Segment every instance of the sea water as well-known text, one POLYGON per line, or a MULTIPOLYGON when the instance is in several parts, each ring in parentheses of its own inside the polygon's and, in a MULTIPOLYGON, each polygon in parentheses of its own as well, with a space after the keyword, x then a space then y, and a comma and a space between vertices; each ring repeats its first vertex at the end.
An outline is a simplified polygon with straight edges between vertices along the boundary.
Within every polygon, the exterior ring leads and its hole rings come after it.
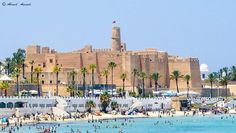
POLYGON ((102 123, 97 122, 93 123, 92 122, 88 123, 88 121, 67 122, 53 123, 42 123, 30 125, 25 125, 18 130, 17 133, 37 133, 44 130, 39 128, 47 128, 55 126, 57 133, 73 133, 71 132, 77 133, 77 131, 81 131, 83 133, 119 133, 120 130, 123 133, 236 133, 236 115, 218 115, 216 116, 197 116, 191 117, 193 116, 183 117, 173 117, 151 118, 139 118, 121 119, 114 120, 102 121, 102 123), (94 128, 96 124, 97 129, 94 128))

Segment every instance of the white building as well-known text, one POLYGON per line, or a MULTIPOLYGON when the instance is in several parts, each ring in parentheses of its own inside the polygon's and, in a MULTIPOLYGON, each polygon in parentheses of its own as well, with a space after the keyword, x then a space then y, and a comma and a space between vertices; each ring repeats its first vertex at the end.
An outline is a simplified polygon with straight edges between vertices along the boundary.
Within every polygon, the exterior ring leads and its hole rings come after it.
POLYGON ((201 79, 204 80, 207 78, 207 77, 209 73, 208 66, 209 65, 203 64, 200 65, 201 79))

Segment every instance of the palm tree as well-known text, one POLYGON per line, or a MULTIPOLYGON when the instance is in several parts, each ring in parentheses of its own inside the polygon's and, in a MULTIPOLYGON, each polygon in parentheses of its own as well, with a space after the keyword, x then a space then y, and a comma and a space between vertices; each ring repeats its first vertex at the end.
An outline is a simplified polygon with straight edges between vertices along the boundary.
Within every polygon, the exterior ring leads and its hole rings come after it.
POLYGON ((113 95, 113 74, 114 68, 118 65, 114 62, 112 61, 108 63, 108 68, 112 69, 111 70, 111 77, 112 91, 112 97, 113 95))
POLYGON ((110 101, 110 96, 106 91, 103 95, 102 93, 100 97, 100 102, 102 107, 102 111, 106 113, 106 109, 109 105, 111 100, 110 101))
POLYGON ((117 102, 116 101, 112 101, 111 103, 111 107, 113 111, 114 110, 118 108, 119 106, 117 102))
POLYGON ((222 68, 222 69, 225 74, 225 76, 229 76, 229 68, 227 67, 226 67, 222 68))
POLYGON ((30 70, 31 78, 31 83, 33 83, 33 74, 34 66, 33 66, 35 62, 36 61, 32 60, 28 63, 31 65, 31 72, 30 70))
POLYGON ((210 73, 207 77, 206 82, 209 82, 211 87, 210 96, 211 97, 212 97, 212 93, 213 83, 215 83, 217 80, 217 78, 214 73, 210 73))
POLYGON ((92 76, 91 74, 92 78, 91 76, 92 80, 92 96, 94 96, 94 86, 95 82, 94 77, 94 70, 96 69, 96 65, 95 64, 91 64, 90 63, 89 68, 92 72, 92 76))
POLYGON ((107 85, 108 83, 108 78, 109 74, 110 74, 108 69, 104 69, 101 74, 101 75, 105 77, 106 80, 105 85, 106 91, 108 91, 107 85))
POLYGON ((16 86, 17 96, 19 96, 19 80, 20 70, 17 66, 14 70, 14 74, 16 78, 16 86))
POLYGON ((125 86, 125 81, 127 77, 127 74, 126 73, 122 73, 120 77, 121 80, 122 78, 123 85, 122 96, 125 96, 125 88, 124 90, 125 86))
POLYGON ((221 69, 219 71, 219 80, 223 77, 223 73, 224 71, 225 70, 221 69))
POLYGON ((132 71, 133 77, 133 94, 135 92, 134 87, 135 89, 135 80, 137 73, 138 75, 138 70, 134 68, 132 71))
POLYGON ((85 79, 86 81, 87 68, 86 67, 82 67, 80 71, 80 72, 83 76, 83 95, 85 98, 85 86, 86 82, 85 79))
POLYGON ((160 77, 159 73, 157 72, 158 73, 153 73, 151 76, 155 83, 155 90, 158 91, 157 87, 158 89, 158 81, 160 77))
MULTIPOLYGON (((5 90, 5 96, 7 96, 7 89, 9 88, 9 85, 8 82, 5 82, 4 81, 0 83, 0 89, 1 89, 1 91, 3 90, 5 90)), ((1 93, 3 93, 1 92, 1 93)), ((1 95, 3 95, 1 94, 1 95)))
POLYGON ((227 89, 227 86, 229 82, 230 79, 229 76, 225 76, 220 80, 220 84, 223 86, 225 86, 225 88, 226 96, 225 94, 227 100, 227 94, 228 96, 227 91, 228 93, 227 89))
POLYGON ((90 114, 91 112, 93 107, 94 109, 96 106, 95 102, 92 100, 88 100, 85 105, 86 109, 87 108, 89 109, 87 110, 90 114))
POLYGON ((41 95, 40 90, 39 76, 42 71, 42 68, 41 67, 37 67, 34 69, 34 73, 36 73, 37 82, 38 90, 38 96, 40 96, 41 95))
POLYGON ((141 72, 138 73, 139 78, 142 80, 142 94, 144 98, 145 96, 145 80, 147 77, 146 73, 141 71, 141 72))
POLYGON ((58 66, 58 63, 53 69, 53 73, 57 74, 56 75, 56 96, 59 96, 59 89, 58 88, 59 82, 58 77, 59 79, 59 72, 61 71, 61 67, 58 66))
POLYGON ((232 81, 236 81, 236 66, 232 66, 230 70, 231 72, 231 79, 232 81))
POLYGON ((184 77, 185 82, 186 80, 187 88, 187 98, 189 98, 189 88, 190 90, 189 82, 191 78, 192 77, 188 74, 187 73, 184 77))
POLYGON ((68 86, 73 88, 73 91, 70 91, 70 96, 74 96, 75 82, 75 77, 77 74, 77 72, 73 70, 74 71, 69 72, 69 76, 70 75, 72 79, 71 83, 72 85, 73 86, 69 85, 71 86, 68 86))
POLYGON ((70 97, 74 96, 75 92, 75 87, 72 85, 68 85, 67 88, 67 93, 68 91, 70 93, 70 97))
POLYGON ((183 77, 183 75, 181 75, 180 71, 176 70, 175 70, 171 73, 170 78, 171 80, 175 80, 176 84, 177 93, 179 93, 178 83, 178 79, 183 77))
POLYGON ((9 77, 10 72, 10 68, 11 66, 10 65, 12 61, 11 62, 11 57, 10 59, 9 57, 5 59, 5 62, 6 66, 5 67, 6 73, 9 77))

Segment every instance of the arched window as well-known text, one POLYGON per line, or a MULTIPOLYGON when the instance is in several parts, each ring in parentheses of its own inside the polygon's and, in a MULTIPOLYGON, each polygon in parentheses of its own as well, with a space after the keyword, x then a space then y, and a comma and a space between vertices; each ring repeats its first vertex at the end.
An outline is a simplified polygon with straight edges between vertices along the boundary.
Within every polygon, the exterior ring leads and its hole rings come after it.
POLYGON ((8 102, 7 104, 7 108, 13 108, 13 103, 12 102, 8 102))
POLYGON ((3 102, 0 103, 0 108, 6 108, 6 104, 3 102))
POLYGON ((25 103, 21 102, 16 102, 15 104, 15 108, 23 108, 24 107, 23 104, 25 103))

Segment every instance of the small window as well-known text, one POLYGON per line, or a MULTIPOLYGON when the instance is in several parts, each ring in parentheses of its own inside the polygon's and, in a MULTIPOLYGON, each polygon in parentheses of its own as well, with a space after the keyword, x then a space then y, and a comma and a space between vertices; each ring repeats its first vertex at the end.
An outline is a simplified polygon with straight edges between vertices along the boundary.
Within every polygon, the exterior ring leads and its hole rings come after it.
POLYGON ((38 66, 41 66, 41 64, 38 64, 38 66))
POLYGON ((52 80, 50 80, 50 84, 52 84, 52 80))
POLYGON ((42 84, 44 84, 44 80, 42 80, 42 84))
POLYGON ((53 63, 53 59, 50 59, 49 62, 52 63, 53 63))
POLYGON ((46 63, 44 61, 43 65, 44 69, 46 67, 46 63))
POLYGON ((44 74, 42 74, 42 77, 44 77, 44 74))

